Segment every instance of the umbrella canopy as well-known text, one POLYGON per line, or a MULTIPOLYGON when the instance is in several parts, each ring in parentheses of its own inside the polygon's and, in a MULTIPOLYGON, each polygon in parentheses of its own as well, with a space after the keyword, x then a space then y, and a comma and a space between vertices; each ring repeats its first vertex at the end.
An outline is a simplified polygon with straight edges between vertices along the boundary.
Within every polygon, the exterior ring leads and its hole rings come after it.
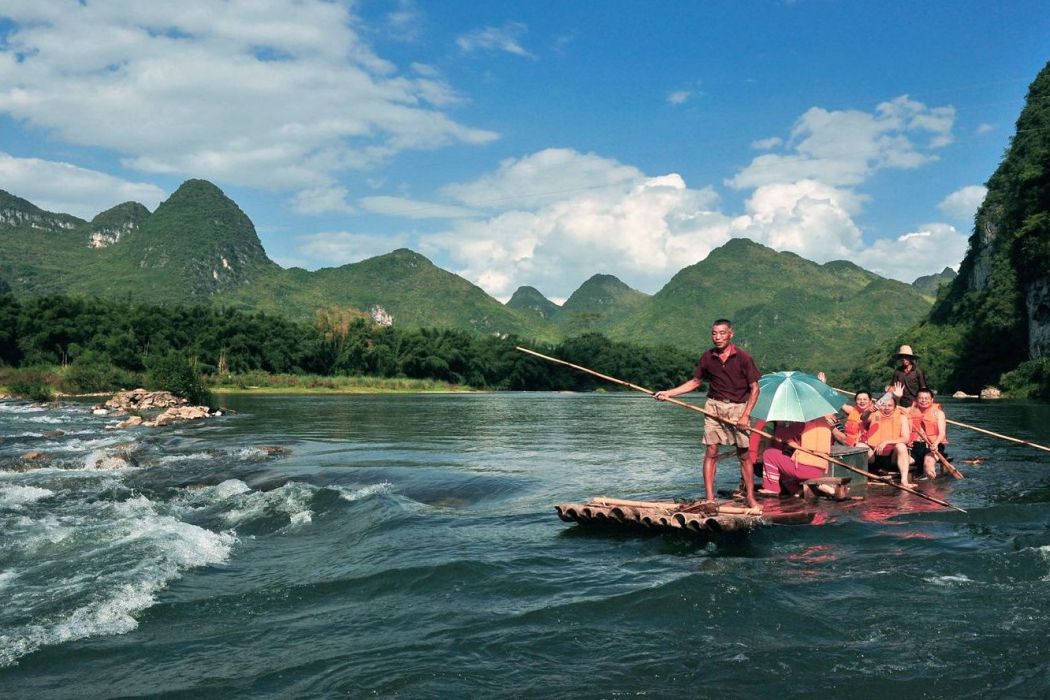
POLYGON ((759 380, 760 394, 751 416, 769 421, 790 421, 803 422, 837 412, 846 401, 837 392, 813 375, 797 371, 784 371, 764 375, 759 380))

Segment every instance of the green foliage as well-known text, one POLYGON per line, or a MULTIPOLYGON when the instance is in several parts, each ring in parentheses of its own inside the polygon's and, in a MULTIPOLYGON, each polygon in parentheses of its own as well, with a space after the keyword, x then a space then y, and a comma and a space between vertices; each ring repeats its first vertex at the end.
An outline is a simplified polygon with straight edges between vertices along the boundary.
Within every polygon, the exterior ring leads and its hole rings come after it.
POLYGON ((161 355, 151 356, 147 363, 147 384, 149 389, 170 391, 174 395, 187 399, 192 405, 211 405, 212 398, 203 377, 193 361, 184 355, 174 351, 161 355))
POLYGON ((379 325, 358 313, 333 307, 318 315, 314 324, 296 323, 265 314, 206 307, 161 307, 83 298, 49 296, 21 300, 0 296, 0 316, 11 319, 11 364, 29 365, 39 359, 52 365, 71 360, 63 370, 62 389, 75 393, 106 391, 133 383, 134 374, 148 369, 150 387, 167 389, 194 402, 207 403, 202 373, 222 374, 216 380, 242 387, 271 385, 275 376, 369 377, 419 380, 489 389, 532 390, 593 389, 603 384, 583 375, 514 350, 515 344, 523 344, 556 356, 567 355, 580 363, 640 384, 663 387, 679 383, 692 369, 693 353, 666 346, 651 348, 616 342, 595 333, 554 345, 447 329, 401 329, 379 325))
POLYGON ((975 218, 975 227, 967 255, 960 267, 960 273, 932 310, 929 319, 932 325, 957 328, 960 339, 945 374, 954 385, 971 392, 986 385, 997 383, 1001 374, 1029 360, 1028 347, 1028 310, 1025 306, 1026 293, 1033 283, 1045 281, 1050 273, 1050 66, 1049 62, 1032 83, 1008 151, 988 183, 988 193, 975 218))
POLYGON ((1023 363, 1013 370, 1002 375, 999 386, 1010 398, 1032 398, 1044 400, 1050 400, 1050 358, 1045 357, 1023 363))
POLYGON ((855 390, 866 389, 874 392, 882 391, 888 384, 897 365, 896 353, 902 343, 910 345, 919 357, 919 364, 926 376, 929 387, 942 394, 949 394, 961 389, 974 394, 978 388, 957 376, 955 359, 962 350, 965 328, 957 325, 940 325, 924 322, 893 338, 870 348, 862 355, 859 365, 850 372, 844 382, 845 386, 855 390))
POLYGON ((76 394, 106 392, 128 389, 141 382, 135 373, 113 366, 102 353, 95 351, 88 351, 79 355, 65 370, 61 377, 61 387, 64 392, 76 394))
POLYGON ((37 367, 30 367, 10 372, 4 381, 13 395, 33 401, 45 402, 53 400, 54 395, 54 386, 58 381, 56 376, 45 368, 37 367))

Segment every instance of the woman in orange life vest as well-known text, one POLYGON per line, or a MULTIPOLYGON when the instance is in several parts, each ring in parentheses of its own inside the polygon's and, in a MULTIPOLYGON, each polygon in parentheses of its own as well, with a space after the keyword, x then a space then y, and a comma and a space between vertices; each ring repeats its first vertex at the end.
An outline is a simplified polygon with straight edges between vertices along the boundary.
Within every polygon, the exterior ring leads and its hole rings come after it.
POLYGON ((868 447, 864 440, 869 424, 869 419, 872 413, 876 410, 873 403, 870 392, 863 390, 856 392, 854 405, 844 404, 841 409, 845 415, 843 430, 833 429, 833 438, 840 443, 852 447, 868 447))
POLYGON ((912 442, 911 453, 915 460, 916 465, 921 465, 926 478, 936 478, 937 458, 919 433, 919 427, 922 427, 935 450, 943 454, 947 443, 946 426, 946 417, 939 404, 934 403, 932 390, 923 386, 917 393, 916 403, 908 409, 911 428, 910 438, 912 442))
POLYGON ((907 449, 911 435, 911 425, 907 414, 896 406, 896 402, 891 393, 880 399, 877 412, 871 414, 868 432, 864 440, 868 446, 869 463, 873 465, 876 470, 896 467, 900 474, 900 483, 905 486, 912 486, 909 476, 910 464, 910 457, 907 449))
POLYGON ((831 423, 826 416, 805 422, 777 421, 772 445, 763 452, 762 492, 768 494, 779 494, 783 492, 794 495, 800 492, 803 481, 824 476, 828 467, 828 461, 797 449, 799 447, 826 454, 831 450, 831 423))

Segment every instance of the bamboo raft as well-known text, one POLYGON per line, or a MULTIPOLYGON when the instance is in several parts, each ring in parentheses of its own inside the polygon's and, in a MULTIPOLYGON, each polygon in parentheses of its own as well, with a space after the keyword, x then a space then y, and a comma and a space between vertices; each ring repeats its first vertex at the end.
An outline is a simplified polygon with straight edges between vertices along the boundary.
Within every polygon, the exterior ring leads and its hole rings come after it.
POLYGON ((767 507, 760 513, 733 503, 725 502, 708 503, 701 501, 691 502, 629 500, 603 497, 595 497, 584 503, 563 503, 555 506, 558 516, 564 521, 589 526, 632 527, 649 530, 677 531, 690 534, 711 535, 749 532, 768 525, 810 524, 818 511, 806 507, 804 503, 791 504, 787 507, 767 507))

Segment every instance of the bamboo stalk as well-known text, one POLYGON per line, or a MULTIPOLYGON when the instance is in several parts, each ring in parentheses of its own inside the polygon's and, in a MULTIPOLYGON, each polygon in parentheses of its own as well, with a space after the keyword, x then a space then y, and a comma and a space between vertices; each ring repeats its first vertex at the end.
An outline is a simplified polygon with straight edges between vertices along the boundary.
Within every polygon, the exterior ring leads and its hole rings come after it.
POLYGON ((652 508, 673 508, 680 504, 673 501, 649 501, 622 499, 600 496, 593 497, 587 502, 605 506, 649 507, 652 508))
MULTIPOLYGON (((1037 449, 1050 452, 1050 447, 1042 445, 1026 440, 1005 435, 975 426, 946 418, 946 422, 955 426, 964 428, 988 435, 1031 447, 1037 449)), ((831 387, 832 389, 848 396, 853 396, 855 392, 850 392, 841 388, 831 387)))
MULTIPOLYGON (((963 509, 910 487, 902 485, 859 468, 837 459, 828 454, 799 447, 797 450, 819 457, 869 479, 885 482, 893 487, 946 507, 965 513, 963 509)), ((563 365, 619 385, 653 396, 655 392, 647 388, 560 359, 545 355, 521 346, 515 346, 517 350, 554 363, 563 365)), ((744 428, 729 420, 723 418, 700 407, 669 397, 665 401, 696 412, 732 427, 773 439, 773 435, 755 428, 744 428)))

